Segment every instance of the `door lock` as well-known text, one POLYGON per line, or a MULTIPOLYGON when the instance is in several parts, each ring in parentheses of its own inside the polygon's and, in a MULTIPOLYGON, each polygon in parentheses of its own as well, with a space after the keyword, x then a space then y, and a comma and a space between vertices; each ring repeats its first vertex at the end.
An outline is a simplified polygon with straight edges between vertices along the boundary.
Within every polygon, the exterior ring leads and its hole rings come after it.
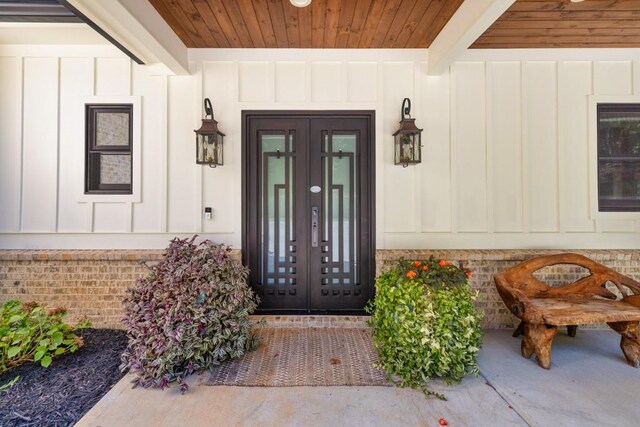
POLYGON ((311 210, 311 246, 314 247, 318 247, 318 217, 319 209, 317 206, 313 206, 311 210))

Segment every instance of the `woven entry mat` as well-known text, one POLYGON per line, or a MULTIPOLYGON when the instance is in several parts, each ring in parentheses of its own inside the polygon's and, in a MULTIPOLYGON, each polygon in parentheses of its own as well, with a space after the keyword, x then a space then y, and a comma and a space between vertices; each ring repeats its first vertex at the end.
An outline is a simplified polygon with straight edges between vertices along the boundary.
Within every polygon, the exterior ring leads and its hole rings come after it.
POLYGON ((225 362, 211 370, 202 384, 213 386, 222 385, 279 387, 302 386, 391 386, 383 371, 372 366, 379 361, 369 329, 344 328, 291 329, 278 328, 260 328, 255 332, 261 341, 257 349, 238 359, 225 362))

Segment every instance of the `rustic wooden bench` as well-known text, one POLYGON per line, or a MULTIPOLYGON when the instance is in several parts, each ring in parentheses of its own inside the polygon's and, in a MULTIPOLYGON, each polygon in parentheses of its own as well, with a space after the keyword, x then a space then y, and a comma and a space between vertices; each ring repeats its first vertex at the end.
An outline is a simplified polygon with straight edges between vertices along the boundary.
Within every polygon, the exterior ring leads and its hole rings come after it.
POLYGON ((495 275, 494 279, 499 294, 510 311, 522 321, 514 333, 514 338, 524 332, 524 337, 521 344, 521 354, 528 359, 534 352, 539 365, 546 369, 550 369, 551 357, 551 345, 559 326, 567 326, 569 335, 573 337, 576 333, 577 326, 583 324, 606 323, 622 336, 620 345, 628 363, 636 368, 640 367, 640 339, 638 335, 638 323, 640 319, 640 283, 609 268, 578 254, 568 253, 538 257, 524 262, 495 275), (542 268, 559 264, 565 264, 579 266, 589 270, 591 274, 572 283, 551 287, 534 277, 533 273, 542 268), (613 284, 622 295, 621 299, 605 287, 608 282, 613 284))

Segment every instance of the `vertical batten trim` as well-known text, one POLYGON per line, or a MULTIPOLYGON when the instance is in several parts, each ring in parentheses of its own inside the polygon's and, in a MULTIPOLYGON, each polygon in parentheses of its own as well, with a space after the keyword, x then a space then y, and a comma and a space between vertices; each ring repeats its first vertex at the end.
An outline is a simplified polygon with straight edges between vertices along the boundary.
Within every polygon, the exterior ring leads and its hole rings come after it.
POLYGON ((485 74, 484 85, 484 113, 485 133, 484 137, 485 151, 485 172, 486 192, 485 196, 486 204, 485 218, 486 232, 493 233, 495 228, 494 221, 494 193, 493 163, 493 148, 492 139, 493 131, 492 120, 493 116, 492 111, 492 76, 493 62, 484 62, 484 69, 485 74))
POLYGON ((22 232, 22 226, 24 194, 24 73, 25 69, 23 56, 19 56, 16 61, 19 81, 17 86, 18 98, 17 96, 18 103, 17 107, 19 120, 17 120, 16 126, 20 141, 20 172, 19 193, 18 232, 22 232))
POLYGON ((345 60, 341 62, 341 68, 342 80, 341 84, 342 94, 342 98, 339 102, 347 103, 349 102, 348 91, 348 66, 349 62, 345 60))
MULTIPOLYGON (((311 62, 307 60, 306 62, 305 60, 305 95, 304 102, 308 103, 312 102, 311 87, 312 87, 311 76, 311 62)), ((237 96, 236 99, 237 101, 237 96)))
MULTIPOLYGON (((592 194, 591 184, 589 179, 590 169, 590 156, 588 148, 586 154, 585 164, 587 168, 587 178, 586 182, 587 188, 587 210, 586 214, 591 224, 591 230, 588 232, 597 232, 597 225, 595 219, 596 218, 592 218, 592 203, 590 195, 592 194)), ((596 82, 595 67, 596 66, 595 61, 591 61, 590 88, 590 92, 586 95, 595 95, 595 86, 596 82)), ((589 97, 587 96, 585 101, 587 104, 586 112, 587 118, 587 138, 589 135, 589 111, 588 107, 589 97)), ((594 190, 597 191, 597 188, 594 190)))
POLYGON ((92 96, 96 96, 97 94, 97 75, 96 77, 97 69, 97 62, 98 58, 94 56, 92 60, 92 80, 93 78, 92 85, 92 96))
POLYGON ((636 95, 640 95, 640 68, 639 61, 632 61, 632 77, 631 75, 632 83, 632 94, 636 95))
POLYGON ((90 225, 91 233, 93 233, 95 229, 95 202, 91 202, 90 205, 90 213, 91 221, 90 225))
POLYGON ((134 79, 133 74, 133 67, 132 62, 130 59, 128 62, 129 71, 128 76, 129 82, 128 86, 129 86, 128 94, 129 96, 133 96, 134 95, 133 91, 133 87, 134 83, 133 84, 134 79))
MULTIPOLYGON (((557 149, 556 153, 557 157, 558 174, 557 187, 558 187, 557 198, 558 205, 557 210, 558 211, 557 218, 558 225, 557 232, 560 233, 566 233, 566 227, 563 215, 563 206, 565 203, 562 199, 564 180, 562 173, 563 168, 562 161, 564 158, 562 150, 567 138, 564 129, 561 130, 560 126, 558 126, 556 131, 558 136, 557 143, 557 149)), ((557 93, 556 97, 557 101, 556 108, 556 114, 559 125, 560 122, 560 116, 562 113, 561 104, 560 83, 566 72, 566 61, 557 60, 556 89, 557 93)))
MULTIPOLYGON (((413 222, 413 229, 415 233, 422 233, 422 196, 423 198, 422 184, 423 178, 422 147, 421 145, 421 163, 413 167, 412 175, 414 187, 414 194, 412 198, 413 204, 414 219, 413 222)), ((421 87, 420 72, 421 63, 417 62, 414 62, 413 71, 413 95, 415 110, 412 117, 417 118, 423 104, 421 96, 421 87)))
MULTIPOLYGON (((132 202, 127 202, 126 205, 127 214, 125 215, 125 219, 128 218, 125 225, 125 232, 130 233, 133 231, 133 215, 134 215, 132 202)), ((128 87, 129 85, 128 95, 133 97, 133 68, 131 58, 128 62, 129 66, 129 72, 128 74, 129 78, 128 87)), ((135 174, 139 174, 141 180, 142 178, 140 169, 136 173, 134 170, 131 175, 133 191, 142 191, 142 186, 135 188, 134 181, 135 174)), ((139 147, 139 155, 141 156, 143 151, 142 148, 142 134, 140 140, 138 141, 139 147)), ((133 166, 139 165, 138 170, 141 166, 142 162, 139 162, 140 159, 133 161, 133 166)), ((135 126, 139 126, 140 132, 143 133, 143 127, 141 122, 135 126)), ((143 116, 142 111, 138 111, 138 117, 142 118, 143 116)), ((141 102, 139 108, 143 107, 141 102)))
POLYGON ((450 173, 451 197, 450 196, 451 219, 451 233, 458 233, 459 226, 458 222, 457 203, 458 196, 456 175, 457 169, 457 129, 456 129, 458 117, 457 112, 457 88, 456 81, 458 77, 455 63, 450 66, 449 93, 450 100, 449 104, 450 114, 449 126, 450 132, 450 152, 449 159, 450 165, 449 169, 450 173))
POLYGON ((268 61, 268 66, 270 69, 272 81, 272 83, 270 86, 270 98, 268 102, 276 104, 275 103, 277 102, 276 95, 276 82, 277 78, 276 73, 277 73, 276 68, 276 61, 268 61))
MULTIPOLYGON (((640 67, 638 61, 631 61, 632 71, 631 81, 632 83, 632 94, 637 96, 640 95, 640 67)), ((640 234, 640 220, 636 219, 635 222, 635 232, 640 234)))
POLYGON ((376 137, 375 155, 376 171, 374 179, 376 192, 375 197, 375 204, 376 244, 377 248, 386 248, 385 217, 385 190, 385 142, 384 125, 385 121, 384 108, 384 63, 381 61, 377 63, 376 87, 377 85, 376 115, 374 127, 378 137, 376 137))
POLYGON ((556 219, 555 232, 561 232, 561 199, 560 195, 561 191, 560 174, 560 131, 560 122, 559 118, 560 110, 560 93, 559 89, 560 75, 560 62, 555 60, 555 105, 556 109, 555 114, 556 139, 555 143, 556 151, 556 162, 555 166, 556 184, 556 219))
MULTIPOLYGON (((83 133, 83 141, 82 172, 81 176, 82 182, 82 193, 84 193, 86 176, 85 164, 85 160, 87 155, 86 150, 86 129, 83 133)), ((92 96, 97 96, 97 57, 93 57, 91 63, 92 70, 91 74, 92 78, 92 96)), ((89 232, 92 233, 95 231, 95 202, 90 202, 89 216, 90 214, 89 223, 89 232)), ((86 127, 85 107, 83 107, 83 115, 84 127, 86 127)))
POLYGON ((168 142, 168 138, 170 122, 170 116, 168 108, 169 100, 169 76, 165 74, 161 78, 163 94, 161 105, 161 116, 165 119, 163 126, 161 126, 161 166, 160 199, 160 232, 167 233, 168 215, 168 197, 169 193, 168 178, 169 174, 168 155, 169 146, 168 142))
POLYGON ((634 61, 630 59, 629 64, 630 69, 629 80, 629 90, 628 94, 633 96, 634 92, 634 61))
POLYGON ((61 116, 60 112, 61 94, 61 61, 60 57, 56 57, 56 83, 57 81, 56 95, 56 157, 55 161, 56 165, 56 183, 55 204, 55 208, 53 226, 53 231, 58 233, 59 225, 60 190, 60 130, 61 116))
MULTIPOLYGON (((203 165, 196 165, 196 179, 195 216, 194 218, 195 232, 199 233, 203 231, 203 215, 201 214, 203 211, 203 192, 204 188, 203 181, 203 165)), ((202 118, 202 108, 204 88, 203 69, 201 62, 195 62, 193 73, 196 83, 196 89, 194 92, 194 103, 200 107, 195 109, 194 117, 195 129, 199 128, 198 123, 202 118)), ((274 70, 274 85, 275 83, 275 68, 274 70)))
POLYGON ((531 202, 529 188, 529 145, 528 124, 529 102, 527 87, 528 81, 528 61, 520 61, 520 84, 521 98, 520 103, 521 107, 520 116, 521 123, 520 135, 521 139, 520 144, 521 151, 520 155, 521 169, 521 186, 522 202, 521 209, 522 233, 530 233, 530 225, 529 210, 531 202))
POLYGON ((128 214, 129 215, 125 215, 125 219, 128 218, 128 221, 126 221, 125 228, 125 232, 130 233, 132 232, 133 226, 132 224, 133 220, 133 202, 125 202, 127 208, 128 214))

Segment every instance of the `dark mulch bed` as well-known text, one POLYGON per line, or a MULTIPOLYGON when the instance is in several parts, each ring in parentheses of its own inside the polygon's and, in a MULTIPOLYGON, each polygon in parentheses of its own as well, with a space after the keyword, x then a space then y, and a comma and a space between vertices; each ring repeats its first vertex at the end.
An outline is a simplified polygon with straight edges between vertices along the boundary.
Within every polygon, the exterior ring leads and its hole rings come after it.
POLYGON ((0 427, 17 426, 69 426, 76 422, 107 393, 123 375, 119 372, 120 356, 127 346, 127 339, 124 331, 101 329, 86 329, 78 332, 84 339, 85 345, 75 353, 55 358, 52 364, 47 369, 35 364, 23 365, 0 376, 0 386, 20 375, 20 381, 9 389, 0 392, 0 427))

